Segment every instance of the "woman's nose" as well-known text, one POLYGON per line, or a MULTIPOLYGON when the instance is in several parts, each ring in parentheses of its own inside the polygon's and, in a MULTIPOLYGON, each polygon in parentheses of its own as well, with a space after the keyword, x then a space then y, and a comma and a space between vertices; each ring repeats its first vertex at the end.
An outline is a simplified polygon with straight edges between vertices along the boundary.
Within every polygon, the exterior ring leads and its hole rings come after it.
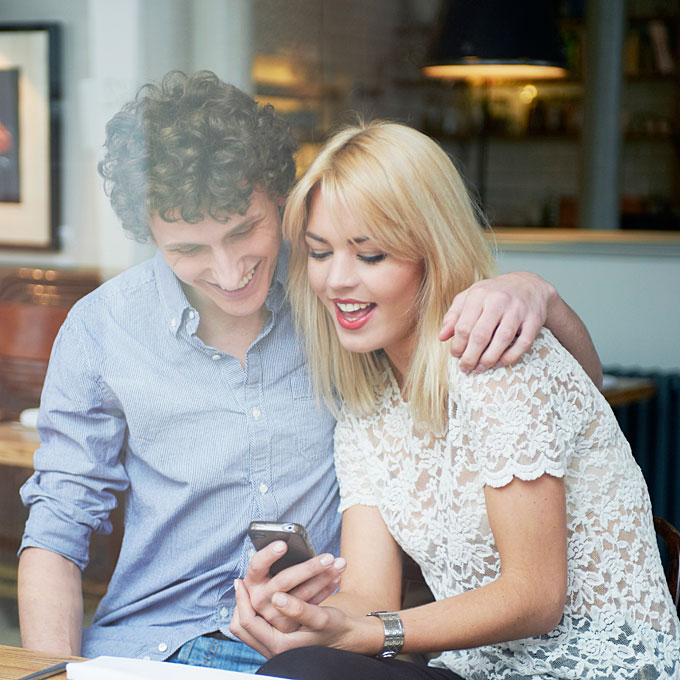
POLYGON ((349 288, 356 284, 356 270, 352 258, 345 255, 336 253, 331 260, 328 275, 328 283, 331 288, 336 289, 344 289, 349 288))

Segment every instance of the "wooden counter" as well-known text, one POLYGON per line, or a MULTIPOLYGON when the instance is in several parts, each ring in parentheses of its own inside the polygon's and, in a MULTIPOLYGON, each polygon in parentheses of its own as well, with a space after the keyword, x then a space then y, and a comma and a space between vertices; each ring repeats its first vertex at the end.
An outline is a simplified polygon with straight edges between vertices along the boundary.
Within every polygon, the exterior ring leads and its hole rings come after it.
POLYGON ((0 422, 0 465, 26 468, 33 470, 33 454, 40 444, 40 440, 37 431, 33 428, 24 427, 17 423, 11 422, 0 422))
MULTIPOLYGON (((0 645, 0 680, 16 680, 26 675, 56 664, 63 661, 76 661, 84 659, 76 657, 65 657, 19 648, 0 645)), ((53 676, 55 679, 66 678, 65 670, 63 673, 53 676)))

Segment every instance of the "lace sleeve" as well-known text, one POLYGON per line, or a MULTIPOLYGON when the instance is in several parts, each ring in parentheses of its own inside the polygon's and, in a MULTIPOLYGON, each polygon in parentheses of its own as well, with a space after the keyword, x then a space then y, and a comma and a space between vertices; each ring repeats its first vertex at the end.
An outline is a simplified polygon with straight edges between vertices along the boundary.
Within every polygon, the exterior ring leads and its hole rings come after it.
POLYGON ((376 449, 370 445, 369 425, 364 418, 358 418, 345 410, 337 422, 334 437, 334 452, 336 472, 340 491, 340 502, 339 513, 356 504, 372 506, 379 506, 381 482, 384 472, 380 459, 376 454, 376 449))
POLYGON ((558 477, 563 477, 580 433, 586 428, 587 415, 592 409, 594 387, 574 358, 563 348, 550 332, 544 329, 536 339, 530 351, 511 366, 468 376, 459 373, 457 406, 462 429, 466 430, 483 482, 493 487, 502 487, 516 477, 526 481, 536 479, 546 473, 558 477))

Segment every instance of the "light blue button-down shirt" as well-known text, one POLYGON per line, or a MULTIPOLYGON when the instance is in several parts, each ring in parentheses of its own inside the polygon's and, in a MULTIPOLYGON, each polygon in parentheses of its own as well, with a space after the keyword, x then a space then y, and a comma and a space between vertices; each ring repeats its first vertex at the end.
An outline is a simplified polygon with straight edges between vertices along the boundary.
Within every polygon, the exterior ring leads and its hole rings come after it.
POLYGON ((114 492, 122 492, 125 505, 125 536, 113 578, 90 627, 83 632, 82 654, 166 658, 187 640, 217 629, 227 633, 234 606, 233 580, 245 572, 252 546, 245 533, 250 520, 261 519, 304 523, 318 552, 339 550, 338 494, 332 459, 333 418, 310 394, 304 354, 297 341, 284 289, 288 254, 283 250, 266 303, 272 315, 248 351, 245 372, 236 358, 206 345, 196 335, 200 320, 161 254, 105 283, 73 307, 55 342, 43 393, 38 423, 42 443, 35 455, 35 472, 20 493, 30 512, 21 547, 42 547, 63 555, 82 568, 87 564, 90 532, 107 533, 112 529, 108 517, 115 504, 114 492))

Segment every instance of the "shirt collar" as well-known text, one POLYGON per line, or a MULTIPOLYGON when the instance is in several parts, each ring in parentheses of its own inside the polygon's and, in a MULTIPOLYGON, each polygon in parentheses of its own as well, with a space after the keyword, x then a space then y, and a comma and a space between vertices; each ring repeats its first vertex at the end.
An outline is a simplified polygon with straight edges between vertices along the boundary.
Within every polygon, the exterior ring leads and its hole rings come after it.
MULTIPOLYGON (((159 248, 154 255, 154 272, 157 281, 160 301, 170 330, 176 335, 182 325, 186 312, 193 309, 186 296, 180 282, 167 263, 159 248)), ((285 289, 288 271, 290 248, 287 243, 283 241, 272 280, 265 303, 268 309, 273 313, 279 310, 285 299, 285 289)))

